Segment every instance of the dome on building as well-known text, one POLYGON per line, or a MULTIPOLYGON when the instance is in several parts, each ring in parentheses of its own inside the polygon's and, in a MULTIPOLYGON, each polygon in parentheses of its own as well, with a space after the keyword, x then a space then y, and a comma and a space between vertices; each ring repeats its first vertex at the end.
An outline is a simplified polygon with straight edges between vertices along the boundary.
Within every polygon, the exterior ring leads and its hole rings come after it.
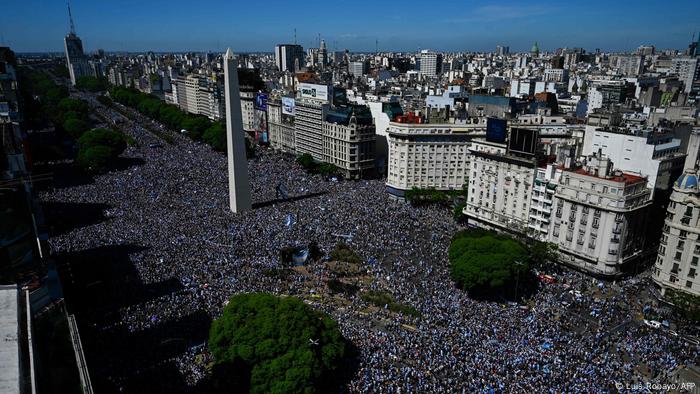
POLYGON ((686 170, 686 172, 680 176, 676 183, 676 188, 682 191, 689 191, 698 192, 698 176, 695 170, 686 170))

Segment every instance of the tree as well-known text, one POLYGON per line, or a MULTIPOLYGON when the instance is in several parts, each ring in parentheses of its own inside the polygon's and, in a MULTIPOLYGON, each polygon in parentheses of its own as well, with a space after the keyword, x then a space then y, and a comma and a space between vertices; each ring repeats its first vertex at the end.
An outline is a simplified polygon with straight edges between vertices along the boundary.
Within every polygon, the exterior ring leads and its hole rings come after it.
POLYGON ((101 145, 98 145, 85 148, 80 148, 77 158, 78 164, 85 169, 95 172, 100 172, 106 169, 113 158, 112 151, 109 147, 101 145))
POLYGON ((97 92, 107 90, 109 85, 106 78, 99 78, 92 76, 84 76, 76 79, 76 89, 83 90, 93 92, 97 92))
POLYGON ((222 152, 227 149, 227 141, 226 130, 224 126, 221 122, 215 122, 205 131, 202 138, 204 142, 211 146, 215 150, 222 152))
POLYGON ((526 247, 518 241, 505 235, 500 235, 482 230, 466 230, 455 234, 449 249, 449 257, 451 265, 451 277, 461 289, 476 295, 491 295, 501 292, 519 278, 520 272, 529 272, 529 259, 526 247))
POLYGON ((338 371, 340 362, 345 355, 346 345, 335 321, 322 312, 316 311, 295 297, 280 298, 269 294, 254 293, 237 295, 231 298, 221 317, 213 322, 210 330, 209 347, 214 357, 215 365, 232 365, 246 368, 249 373, 249 382, 235 382, 239 387, 249 384, 251 393, 310 393, 321 391, 321 387, 338 371))
POLYGON ((86 100, 79 99, 63 98, 58 102, 58 106, 61 111, 66 112, 73 111, 82 114, 87 114, 89 111, 89 106, 86 100))
POLYGON ((189 136, 194 140, 200 140, 204 132, 211 126, 211 122, 208 118, 204 116, 190 115, 186 115, 181 124, 181 128, 187 130, 189 136))
POLYGON ((311 155, 307 153, 303 153, 305 154, 300 155, 296 160, 298 164, 299 164, 303 167, 308 171, 310 171, 314 170, 316 166, 316 162, 315 161, 311 155))
POLYGON ((63 124, 63 128, 66 133, 75 139, 79 139, 89 128, 89 125, 84 121, 80 119, 72 118, 68 118, 70 119, 65 120, 63 124))
POLYGON ((117 131, 105 129, 94 129, 84 133, 78 140, 79 148, 77 159, 78 164, 86 169, 97 172, 105 170, 110 162, 121 154, 127 147, 125 135, 117 131))

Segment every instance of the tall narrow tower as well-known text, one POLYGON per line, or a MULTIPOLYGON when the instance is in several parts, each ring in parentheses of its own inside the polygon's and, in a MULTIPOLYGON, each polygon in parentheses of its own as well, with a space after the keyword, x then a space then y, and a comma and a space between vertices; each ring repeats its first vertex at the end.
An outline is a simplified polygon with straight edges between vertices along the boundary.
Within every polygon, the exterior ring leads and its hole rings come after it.
POLYGON ((232 51, 229 47, 224 57, 225 90, 227 137, 229 189, 230 210, 235 213, 240 213, 252 209, 245 145, 241 108, 240 92, 237 68, 237 61, 234 57, 232 51))

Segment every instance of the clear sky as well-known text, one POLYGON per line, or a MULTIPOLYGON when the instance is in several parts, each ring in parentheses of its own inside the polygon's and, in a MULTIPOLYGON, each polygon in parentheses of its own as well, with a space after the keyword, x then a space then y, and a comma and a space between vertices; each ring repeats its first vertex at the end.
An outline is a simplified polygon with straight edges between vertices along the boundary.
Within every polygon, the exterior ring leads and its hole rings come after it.
MULTIPOLYGON (((686 49, 694 31, 700 31, 700 0, 634 1, 601 0, 578 1, 548 1, 400 0, 395 1, 377 0, 244 0, 73 0, 71 4, 77 32, 88 52, 100 48, 110 51, 224 51, 229 45, 237 52, 272 51, 276 43, 293 42, 296 27, 299 43, 305 47, 316 46, 318 33, 326 40, 329 50, 374 51, 376 39, 380 50, 413 51, 423 48, 445 51, 493 51, 496 45, 509 45, 512 51, 527 51, 536 40, 543 51, 561 47, 583 47, 587 49, 630 50, 642 44, 652 44, 659 48, 686 49)), ((68 19, 65 0, 1 0, 0 23, 0 44, 8 45, 17 52, 62 51, 62 40, 68 30, 68 19)))

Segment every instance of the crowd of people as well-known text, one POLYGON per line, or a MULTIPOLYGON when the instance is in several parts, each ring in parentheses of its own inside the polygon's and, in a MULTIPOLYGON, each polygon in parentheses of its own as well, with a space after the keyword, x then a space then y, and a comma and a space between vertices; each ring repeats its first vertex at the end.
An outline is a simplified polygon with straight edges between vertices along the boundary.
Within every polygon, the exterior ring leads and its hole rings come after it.
MULTIPOLYGON (((125 107, 128 119, 109 108, 98 108, 105 118, 122 119, 118 125, 137 141, 123 156, 143 160, 142 164, 95 177, 94 183, 47 191, 41 197, 46 202, 107 204, 106 219, 50 238, 52 253, 65 255, 108 245, 139 245, 129 256, 142 284, 160 283, 174 279, 181 285, 175 290, 125 306, 94 322, 95 332, 119 329, 128 333, 153 332, 158 326, 203 313, 212 318, 219 316, 227 299, 236 293, 263 292, 308 297, 308 280, 294 270, 284 275, 269 274, 285 268, 279 257, 282 248, 315 242, 327 254, 342 240, 368 263, 365 270, 372 281, 365 290, 388 291, 397 301, 418 309, 420 317, 405 315, 381 308, 367 315, 367 305, 358 294, 348 296, 348 304, 341 307, 320 297, 308 298, 310 303, 336 319, 345 337, 359 349, 359 365, 345 386, 348 392, 396 393, 424 392, 610 392, 616 383, 661 382, 676 366, 699 363, 699 349, 664 330, 646 327, 636 318, 642 306, 633 300, 632 286, 601 284, 574 272, 558 273, 556 283, 544 283, 525 305, 473 300, 451 284, 447 251, 452 235, 460 229, 449 210, 438 207, 414 207, 389 197, 381 180, 335 182, 305 172, 291 157, 262 149, 248 163, 254 210, 235 215, 229 211, 226 157, 175 132, 170 144, 141 127, 148 120, 125 107), (276 187, 286 185, 290 201, 276 200, 276 187)), ((181 353, 163 355, 176 364, 185 382, 192 387, 207 376, 206 366, 210 359, 205 345, 191 340, 181 353)), ((128 390, 132 364, 126 355, 107 362, 89 363, 91 373, 105 376, 116 387, 128 390)), ((321 275, 322 263, 308 267, 312 275, 321 275)))

